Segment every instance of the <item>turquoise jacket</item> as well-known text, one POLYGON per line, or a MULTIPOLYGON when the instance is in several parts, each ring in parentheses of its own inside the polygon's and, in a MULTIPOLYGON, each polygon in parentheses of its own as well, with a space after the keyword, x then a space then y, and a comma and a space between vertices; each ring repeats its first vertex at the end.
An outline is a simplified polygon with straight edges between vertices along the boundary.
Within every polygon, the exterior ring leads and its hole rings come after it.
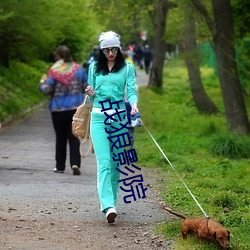
MULTIPOLYGON (((110 72, 109 74, 105 75, 95 73, 95 61, 89 66, 88 77, 88 84, 95 89, 95 97, 90 97, 93 101, 93 107, 103 108, 99 102, 109 100, 112 102, 116 102, 121 101, 119 109, 126 109, 125 105, 124 94, 126 93, 128 99, 130 104, 137 103, 138 101, 136 87, 135 73, 134 66, 127 62, 126 65, 117 72, 110 72)), ((111 106, 107 103, 103 103, 105 108, 109 108, 111 106)))

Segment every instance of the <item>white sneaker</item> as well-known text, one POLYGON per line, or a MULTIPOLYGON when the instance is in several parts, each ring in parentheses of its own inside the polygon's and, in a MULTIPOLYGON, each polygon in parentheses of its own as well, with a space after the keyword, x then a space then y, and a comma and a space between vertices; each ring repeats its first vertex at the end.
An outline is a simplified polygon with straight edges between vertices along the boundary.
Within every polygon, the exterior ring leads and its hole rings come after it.
POLYGON ((108 223, 114 223, 115 221, 116 215, 117 217, 117 213, 116 209, 111 207, 112 208, 108 208, 106 212, 106 216, 108 223))
POLYGON ((56 173, 63 173, 65 172, 61 170, 57 170, 57 168, 55 168, 52 170, 56 173))

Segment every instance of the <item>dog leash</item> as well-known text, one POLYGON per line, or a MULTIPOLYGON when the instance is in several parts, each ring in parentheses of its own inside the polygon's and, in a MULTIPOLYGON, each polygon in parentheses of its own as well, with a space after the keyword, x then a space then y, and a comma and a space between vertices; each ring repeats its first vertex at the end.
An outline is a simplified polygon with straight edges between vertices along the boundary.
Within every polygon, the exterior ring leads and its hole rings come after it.
POLYGON ((200 209, 205 216, 205 217, 209 218, 209 217, 203 209, 197 200, 188 187, 178 173, 176 169, 165 154, 161 148, 152 135, 145 125, 142 121, 140 117, 139 119, 152 139, 153 141, 160 151, 169 164, 175 172, 185 187, 189 193, 200 209))

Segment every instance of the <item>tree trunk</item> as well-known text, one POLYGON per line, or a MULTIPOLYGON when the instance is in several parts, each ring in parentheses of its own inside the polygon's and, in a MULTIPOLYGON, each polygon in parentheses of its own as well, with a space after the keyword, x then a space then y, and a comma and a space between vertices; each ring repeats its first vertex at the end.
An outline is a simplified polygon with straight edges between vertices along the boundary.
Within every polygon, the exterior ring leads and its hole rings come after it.
POLYGON ((186 18, 185 19, 185 49, 186 61, 188 72, 190 85, 193 98, 197 108, 200 113, 206 113, 210 114, 219 112, 216 106, 211 100, 207 94, 202 83, 200 72, 200 58, 196 46, 196 37, 195 18, 189 14, 193 11, 192 6, 187 6, 186 18))
POLYGON ((231 132, 239 134, 250 134, 250 125, 244 99, 243 91, 240 84, 237 68, 234 44, 233 19, 232 8, 229 0, 212 0, 215 24, 211 18, 204 4, 199 0, 191 0, 194 5, 204 17, 211 32, 212 33, 218 68, 218 73, 221 86, 224 105, 228 129, 231 132))
POLYGON ((213 8, 215 19, 215 26, 216 32, 213 38, 214 40, 215 49, 218 67, 218 73, 221 85, 226 117, 229 131, 234 132, 238 134, 246 134, 250 133, 250 126, 249 122, 242 89, 239 79, 237 68, 235 50, 234 46, 233 27, 233 20, 232 9, 230 4, 230 0, 212 0, 213 8))
POLYGON ((162 89, 163 87, 163 79, 162 81, 164 64, 166 49, 166 44, 164 40, 165 29, 166 25, 166 20, 168 9, 168 1, 166 0, 157 0, 156 12, 155 21, 155 34, 153 48, 153 59, 152 66, 150 71, 148 87, 150 88, 152 87, 156 87, 162 89))

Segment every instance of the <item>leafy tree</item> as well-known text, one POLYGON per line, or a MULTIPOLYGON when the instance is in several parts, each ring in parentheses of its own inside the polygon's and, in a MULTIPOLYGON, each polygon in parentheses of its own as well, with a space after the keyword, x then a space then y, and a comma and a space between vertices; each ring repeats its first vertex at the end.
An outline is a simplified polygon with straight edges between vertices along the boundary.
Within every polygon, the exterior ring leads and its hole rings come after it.
POLYGON ((250 9, 250 1, 248 0, 232 0, 232 9, 234 18, 235 30, 235 34, 236 38, 241 38, 241 39, 245 37, 250 36, 250 14, 248 10, 250 9))
POLYGON ((62 14, 60 15, 64 16, 64 20, 61 24, 61 36, 57 38, 59 43, 68 45, 73 55, 74 59, 79 61, 88 56, 89 52, 96 43, 97 31, 96 27, 98 27, 95 20, 96 17, 95 14, 89 6, 88 1, 82 0, 80 1, 66 2, 62 0, 64 4, 63 8, 61 7, 62 14))
POLYGON ((240 76, 241 84, 244 88, 245 94, 250 95, 250 81, 249 83, 250 75, 250 20, 250 13, 247 11, 250 7, 250 1, 246 0, 233 0, 232 2, 232 6, 234 18, 234 27, 236 39, 237 55, 238 67, 240 76))
POLYGON ((214 16, 212 17, 203 3, 199 0, 191 0, 194 5, 197 9, 204 17, 212 35, 214 44, 218 68, 219 79, 221 86, 226 116, 228 128, 229 131, 239 134, 250 134, 250 125, 244 100, 243 92, 240 83, 236 61, 236 56, 234 44, 233 19, 232 6, 231 8, 230 0, 211 0, 212 4, 214 16))
POLYGON ((152 24, 154 12, 154 0, 143 0, 139 1, 129 0, 112 0, 108 1, 104 0, 94 0, 92 5, 97 16, 98 23, 102 24, 102 31, 111 30, 116 32, 121 35, 122 46, 124 47, 131 42, 134 42, 138 44, 141 43, 140 32, 146 29, 150 38, 153 33, 152 30, 152 24))
POLYGON ((166 23, 166 28, 165 32, 164 37, 165 42, 169 44, 179 44, 181 40, 182 41, 184 33, 184 23, 185 15, 184 17, 183 5, 184 7, 183 1, 186 2, 186 0, 180 0, 175 2, 177 3, 177 8, 171 8, 171 9, 168 13, 166 23))
MULTIPOLYGON (((201 27, 201 22, 199 21, 199 17, 192 6, 189 1, 183 0, 179 0, 177 8, 171 8, 168 12, 166 22, 166 26, 164 36, 163 34, 165 43, 177 44, 181 44, 181 48, 185 53, 185 59, 189 75, 189 79, 191 90, 195 104, 200 113, 215 113, 219 111, 207 94, 203 86, 200 74, 200 57, 196 42, 197 38, 196 26, 201 27)), ((203 27, 199 29, 199 38, 203 39, 203 34, 207 34, 207 28, 205 32, 203 27)), ((158 62, 156 67, 153 65, 157 70, 159 70, 159 66, 158 62)), ((158 14, 155 16, 159 16, 159 12, 158 14)), ((155 83, 153 80, 153 84, 155 83)))
POLYGON ((0 10, 2 14, 0 21, 0 64, 8 67, 9 63, 11 59, 17 59, 26 62, 36 59, 48 60, 51 54, 58 45, 64 43, 72 49, 73 56, 82 60, 84 50, 88 49, 95 37, 95 20, 90 15, 92 11, 87 11, 88 1, 82 0, 70 2, 66 2, 62 0, 53 1, 43 0, 32 1, 32 0, 19 1, 15 0, 2 0, 0 3, 0 10))
POLYGON ((172 2, 170 2, 167 0, 157 0, 156 3, 155 27, 154 43, 153 45, 154 51, 154 55, 152 65, 150 72, 148 87, 156 87, 160 89, 162 89, 163 83, 162 79, 163 73, 163 68, 165 59, 166 47, 166 43, 164 39, 165 32, 166 28, 166 25, 167 15, 170 8, 177 7, 176 3, 172 2))
POLYGON ((200 72, 200 57, 199 53, 197 49, 196 38, 196 26, 195 21, 196 21, 194 8, 189 1, 185 6, 185 21, 184 36, 185 44, 184 48, 186 57, 186 62, 188 71, 190 86, 194 101, 199 112, 211 114, 212 113, 217 113, 218 109, 208 96, 202 83, 200 72))
MULTIPOLYGON (((38 0, 36 4, 37 7, 34 11, 34 2, 29 0, 25 1, 26 2, 11 0, 4 0, 0 3, 3 13, 13 13, 8 18, 0 22, 0 50, 4 55, 1 59, 2 64, 8 67, 10 59, 14 58, 19 60, 26 61, 36 55, 38 50, 43 51, 45 46, 49 47, 53 44, 54 38, 56 34, 51 35, 45 27, 47 27, 50 25, 46 25, 47 19, 44 18, 46 9, 50 10, 50 8, 44 8, 44 4, 38 0)), ((55 33, 57 31, 55 28, 55 33)))

